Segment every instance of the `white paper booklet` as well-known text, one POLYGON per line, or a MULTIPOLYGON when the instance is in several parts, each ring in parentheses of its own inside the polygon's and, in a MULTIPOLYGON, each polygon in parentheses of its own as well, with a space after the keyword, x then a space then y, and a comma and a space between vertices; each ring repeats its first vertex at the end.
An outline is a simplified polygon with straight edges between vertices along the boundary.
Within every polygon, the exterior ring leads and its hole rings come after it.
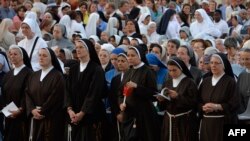
POLYGON ((154 95, 155 97, 160 96, 170 101, 171 99, 169 96, 165 95, 167 93, 168 89, 166 87, 162 89, 161 92, 162 93, 156 93, 158 94, 154 95))
POLYGON ((14 104, 16 103, 12 102, 11 103, 7 105, 7 106, 2 109, 2 113, 7 117, 11 115, 12 113, 9 111, 17 111, 18 109, 18 107, 14 104))

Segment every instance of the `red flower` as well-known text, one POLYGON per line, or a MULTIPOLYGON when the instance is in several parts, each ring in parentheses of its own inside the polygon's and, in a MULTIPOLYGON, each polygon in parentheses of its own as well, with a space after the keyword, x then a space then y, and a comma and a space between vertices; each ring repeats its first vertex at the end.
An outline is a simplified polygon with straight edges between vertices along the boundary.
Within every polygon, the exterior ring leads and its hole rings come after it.
POLYGON ((126 96, 130 96, 132 94, 133 90, 133 88, 125 86, 124 85, 123 91, 123 95, 126 96))

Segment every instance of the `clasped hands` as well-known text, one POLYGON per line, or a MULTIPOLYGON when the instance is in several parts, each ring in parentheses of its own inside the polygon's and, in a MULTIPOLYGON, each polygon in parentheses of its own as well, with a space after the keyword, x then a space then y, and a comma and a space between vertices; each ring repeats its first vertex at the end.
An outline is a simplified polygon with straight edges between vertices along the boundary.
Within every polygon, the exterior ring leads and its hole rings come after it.
POLYGON ((72 109, 69 109, 68 111, 69 117, 70 115, 71 123, 72 123, 76 125, 81 121, 85 114, 84 112, 80 111, 79 113, 75 113, 72 109))

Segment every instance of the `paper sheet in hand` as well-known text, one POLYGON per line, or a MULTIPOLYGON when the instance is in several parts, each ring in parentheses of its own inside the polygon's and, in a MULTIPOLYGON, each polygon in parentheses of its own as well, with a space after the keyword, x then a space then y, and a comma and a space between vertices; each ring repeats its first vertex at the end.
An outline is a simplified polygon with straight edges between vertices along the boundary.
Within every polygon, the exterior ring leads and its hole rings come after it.
POLYGON ((163 88, 161 91, 161 93, 156 93, 158 94, 154 95, 155 97, 160 96, 170 101, 172 99, 168 96, 164 95, 164 92, 165 94, 168 89, 167 88, 163 88))
POLYGON ((11 103, 7 105, 7 106, 2 109, 2 113, 7 117, 11 115, 11 112, 8 111, 17 111, 18 109, 18 107, 14 104, 16 103, 12 102, 11 103))

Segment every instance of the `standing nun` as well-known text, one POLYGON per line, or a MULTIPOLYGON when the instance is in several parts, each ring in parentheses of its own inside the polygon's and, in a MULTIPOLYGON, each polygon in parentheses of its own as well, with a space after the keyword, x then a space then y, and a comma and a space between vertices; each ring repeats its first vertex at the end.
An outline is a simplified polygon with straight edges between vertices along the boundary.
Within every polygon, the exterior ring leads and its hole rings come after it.
POLYGON ((84 39, 76 41, 76 49, 77 57, 79 58, 80 62, 74 65, 70 70, 67 81, 66 93, 67 95, 66 102, 67 110, 70 122, 72 129, 71 135, 73 141, 90 141, 103 140, 104 136, 107 135, 102 133, 103 122, 105 118, 105 110, 103 102, 102 104, 102 99, 106 90, 105 76, 93 44, 88 39, 84 39))
POLYGON ((28 138, 28 131, 26 114, 25 95, 25 90, 27 83, 26 79, 27 80, 31 74, 32 73, 32 69, 29 58, 26 52, 23 48, 17 46, 17 45, 13 45, 9 47, 10 60, 13 65, 14 65, 14 69, 13 69, 6 74, 3 80, 2 97, 3 104, 4 106, 10 104, 8 103, 14 102, 18 109, 17 111, 11 111, 12 114, 8 117, 5 118, 5 125, 4 140, 7 141, 26 141, 28 138), (15 136, 12 135, 15 134, 15 136))
POLYGON ((31 120, 31 126, 30 131, 29 140, 34 141, 62 141, 64 136, 64 116, 63 111, 64 93, 65 85, 62 70, 54 52, 49 48, 43 48, 39 50, 39 63, 42 69, 32 74, 28 82, 26 89, 26 98, 27 112, 28 116, 31 120))
POLYGON ((145 56, 145 52, 142 47, 130 47, 128 50, 128 62, 132 67, 124 74, 119 93, 119 98, 120 110, 123 111, 124 121, 123 120, 124 134, 124 141, 160 141, 160 129, 157 113, 152 102, 155 98, 153 96, 157 90, 156 77, 152 71, 147 65, 147 61, 145 56), (124 99, 123 92, 125 87, 133 90, 131 96, 126 96, 125 104, 123 103, 124 99), (129 132, 130 128, 133 130, 136 129, 136 134, 132 134, 132 132, 129 132), (129 126, 133 124, 133 127, 129 126))
POLYGON ((170 76, 167 80, 164 88, 167 88, 167 94, 170 98, 170 100, 164 99, 158 96, 157 99, 161 102, 160 104, 165 106, 166 112, 164 116, 163 123, 161 139, 163 141, 182 141, 187 140, 194 141, 198 140, 197 128, 194 127, 199 124, 194 123, 198 120, 196 120, 195 108, 197 104, 197 99, 198 93, 197 86, 192 79, 193 78, 190 72, 184 62, 180 59, 176 57, 172 57, 167 64, 169 75, 170 76))
POLYGON ((200 141, 219 141, 223 140, 223 126, 226 124, 235 124, 237 121, 237 111, 240 106, 239 96, 237 92, 236 83, 232 69, 230 63, 225 55, 221 53, 213 54, 210 60, 210 65, 212 76, 205 78, 201 84, 199 88, 199 109, 202 113, 202 117, 200 125, 200 141))

